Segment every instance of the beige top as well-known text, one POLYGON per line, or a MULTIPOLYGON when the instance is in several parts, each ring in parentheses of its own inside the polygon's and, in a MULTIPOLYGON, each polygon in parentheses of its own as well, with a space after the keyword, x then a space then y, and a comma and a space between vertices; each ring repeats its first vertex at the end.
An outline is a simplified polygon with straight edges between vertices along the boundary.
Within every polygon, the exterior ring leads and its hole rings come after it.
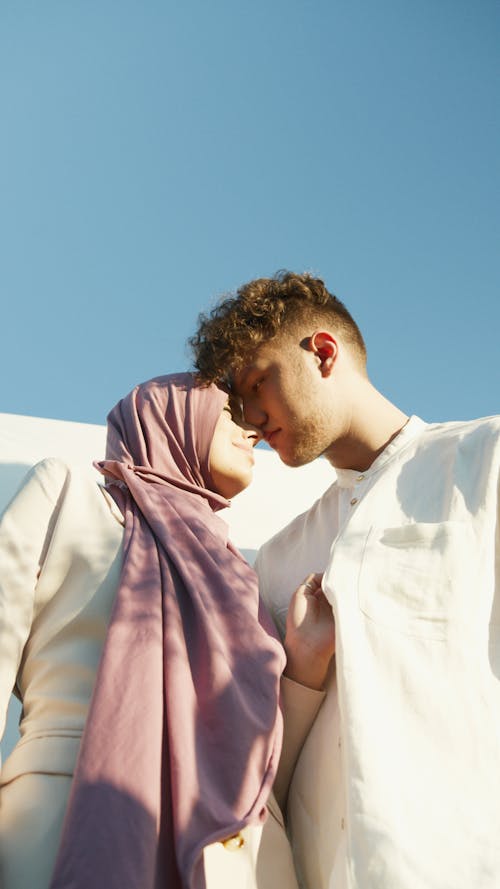
POLYGON ((110 506, 93 478, 57 459, 47 459, 30 470, 20 491, 0 521, 0 726, 3 733, 7 705, 13 687, 22 701, 21 739, 2 766, 1 784, 24 772, 34 771, 72 775, 74 765, 107 626, 121 570, 123 529, 119 511, 110 512, 110 506))
MULTIPOLYGON (((0 879, 10 889, 26 889, 37 878, 37 889, 43 889, 40 872, 50 874, 59 843, 60 815, 64 808, 122 564, 123 519, 114 502, 90 474, 57 459, 46 459, 33 468, 0 520, 0 735, 3 733, 8 702, 13 687, 23 703, 20 740, 3 765, 0 778, 0 802, 8 800, 2 808, 2 830, 8 842, 0 843, 0 879), (34 774, 67 776, 67 782, 54 782, 38 821, 33 825, 30 783, 14 781, 21 775, 25 779, 34 774), (44 855, 44 863, 23 862, 23 831, 40 830, 39 855, 44 855)), ((280 811, 273 797, 269 802, 270 815, 264 827, 247 827, 238 838, 206 847, 205 856, 206 885, 219 889, 274 889, 279 878, 282 889, 298 889, 280 811)))

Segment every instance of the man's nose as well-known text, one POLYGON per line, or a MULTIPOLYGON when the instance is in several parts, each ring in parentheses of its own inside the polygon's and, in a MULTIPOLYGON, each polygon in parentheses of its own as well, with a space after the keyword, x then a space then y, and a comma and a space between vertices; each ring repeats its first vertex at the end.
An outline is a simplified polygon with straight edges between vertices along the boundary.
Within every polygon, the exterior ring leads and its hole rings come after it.
MULTIPOLYGON (((262 429, 267 421, 267 414, 253 402, 249 400, 243 400, 242 408, 244 421, 250 426, 260 430, 262 429)), ((260 432, 261 436, 262 432, 260 432)))

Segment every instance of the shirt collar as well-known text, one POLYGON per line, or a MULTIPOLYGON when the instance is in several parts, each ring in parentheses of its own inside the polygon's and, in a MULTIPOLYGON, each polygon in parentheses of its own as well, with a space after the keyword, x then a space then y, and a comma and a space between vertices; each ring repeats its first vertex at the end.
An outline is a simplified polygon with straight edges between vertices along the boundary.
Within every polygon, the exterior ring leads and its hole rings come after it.
POLYGON ((404 448, 423 431, 427 424, 422 419, 415 415, 412 415, 396 436, 389 443, 374 461, 368 469, 363 471, 352 469, 336 469, 337 483, 339 487, 346 488, 352 488, 355 482, 360 480, 360 477, 368 478, 381 469, 384 465, 404 448))

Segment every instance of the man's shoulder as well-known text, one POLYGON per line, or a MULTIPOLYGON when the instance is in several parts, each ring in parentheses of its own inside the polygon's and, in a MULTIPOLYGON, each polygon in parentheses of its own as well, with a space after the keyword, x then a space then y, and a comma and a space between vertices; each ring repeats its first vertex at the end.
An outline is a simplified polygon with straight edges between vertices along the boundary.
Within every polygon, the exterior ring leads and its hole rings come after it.
POLYGON ((500 444, 500 415, 493 415, 472 420, 456 421, 450 421, 439 423, 428 423, 425 429, 425 439, 432 439, 436 441, 464 442, 472 447, 500 444))
POLYGON ((467 484, 478 484, 478 474, 483 480, 491 475, 495 476, 500 470, 500 416, 490 416, 471 420, 427 424, 407 452, 406 469, 413 465, 413 473, 426 472, 429 479, 429 471, 449 473, 453 465, 464 483, 467 478, 467 484))
POLYGON ((472 433, 476 431, 482 431, 486 434, 500 435, 500 415, 493 415, 474 419, 428 423, 426 427, 428 433, 448 435, 464 435, 472 433))

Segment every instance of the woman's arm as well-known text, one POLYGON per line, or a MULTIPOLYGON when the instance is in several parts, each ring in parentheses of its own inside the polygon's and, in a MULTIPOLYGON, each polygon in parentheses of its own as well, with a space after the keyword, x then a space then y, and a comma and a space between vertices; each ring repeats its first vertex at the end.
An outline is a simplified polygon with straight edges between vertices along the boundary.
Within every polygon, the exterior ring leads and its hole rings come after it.
POLYGON ((324 685, 335 649, 335 626, 331 606, 321 590, 322 574, 310 574, 296 590, 290 602, 287 617, 284 645, 287 656, 287 663, 281 685, 282 706, 284 718, 284 738, 280 763, 274 786, 275 795, 282 809, 285 805, 289 785, 299 754, 325 696, 324 685))
POLYGON ((67 468, 60 460, 45 460, 33 468, 24 479, 20 488, 0 518, 0 738, 3 734, 8 704, 20 664, 24 647, 29 636, 32 620, 37 579, 46 553, 56 515, 57 502, 67 476, 67 468))
POLYGON ((284 674, 281 681, 281 703, 284 721, 284 731, 283 744, 278 768, 273 787, 274 793, 282 811, 285 812, 288 789, 295 766, 302 747, 325 697, 325 692, 308 688, 290 679, 284 674))

